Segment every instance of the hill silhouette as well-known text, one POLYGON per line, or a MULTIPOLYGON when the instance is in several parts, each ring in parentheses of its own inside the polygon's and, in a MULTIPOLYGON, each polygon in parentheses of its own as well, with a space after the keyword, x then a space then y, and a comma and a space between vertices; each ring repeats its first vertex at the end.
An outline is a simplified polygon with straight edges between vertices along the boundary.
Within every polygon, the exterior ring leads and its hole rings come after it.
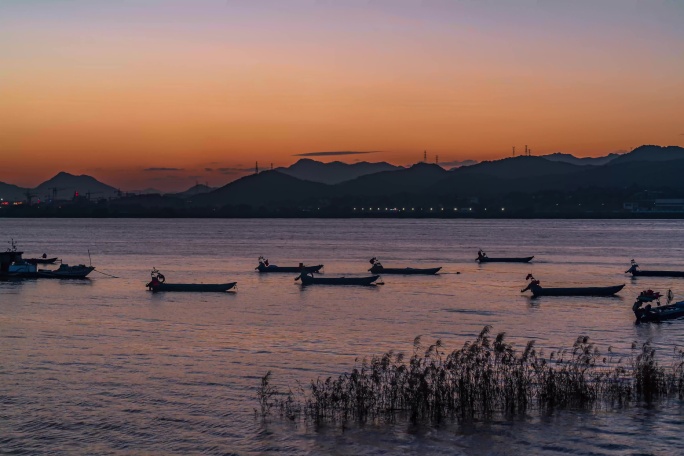
POLYGON ((598 166, 603 165, 621 156, 621 154, 613 153, 600 157, 576 157, 570 154, 556 152, 556 153, 540 156, 543 158, 550 161, 555 161, 584 166, 585 165, 591 165, 598 166))
POLYGON ((78 176, 65 172, 61 172, 50 179, 44 182, 34 189, 32 191, 41 197, 48 196, 51 198, 56 194, 53 189, 57 188, 56 199, 71 199, 77 193, 82 196, 89 194, 95 198, 106 197, 115 197, 118 193, 117 189, 101 182, 91 176, 85 175, 78 176))
POLYGON ((669 146, 665 147, 654 145, 643 145, 626 154, 620 156, 611 162, 613 164, 620 164, 630 162, 641 162, 645 161, 654 162, 659 162, 684 159, 684 148, 676 146, 669 146))
POLYGON ((172 196, 181 197, 190 197, 211 192, 216 189, 204 184, 197 184, 184 191, 171 194, 172 196))
POLYGON ((303 180, 275 171, 266 171, 241 178, 211 192, 198 195, 192 201, 197 204, 224 205, 251 205, 255 206, 280 204, 281 205, 294 204, 327 196, 329 189, 328 185, 303 180))
POLYGON ((524 178, 552 175, 572 174, 581 170, 580 166, 558 161, 550 161, 542 157, 530 156, 518 156, 495 161, 488 161, 466 167, 454 169, 451 172, 458 175, 477 174, 506 179, 526 177, 524 178))
POLYGON ((367 195, 372 196, 419 192, 427 188, 435 182, 445 178, 450 172, 435 164, 419 163, 408 168, 394 171, 382 172, 364 176, 333 186, 330 192, 339 198, 346 195, 353 196, 362 196, 367 195))
POLYGON ((25 199, 25 194, 27 191, 27 189, 11 184, 0 182, 0 199, 7 201, 19 201, 25 199))
POLYGON ((278 168, 275 170, 284 174, 304 180, 332 185, 351 180, 362 176, 382 172, 399 170, 404 168, 384 162, 373 163, 367 162, 361 162, 350 164, 337 161, 326 163, 319 162, 311 159, 300 159, 294 164, 285 168, 278 168))

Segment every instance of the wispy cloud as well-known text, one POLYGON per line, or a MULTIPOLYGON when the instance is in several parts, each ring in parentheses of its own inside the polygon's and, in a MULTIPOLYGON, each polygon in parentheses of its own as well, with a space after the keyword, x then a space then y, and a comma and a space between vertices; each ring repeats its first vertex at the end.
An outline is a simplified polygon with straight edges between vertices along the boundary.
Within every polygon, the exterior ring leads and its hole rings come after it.
POLYGON ((300 157, 311 157, 330 156, 334 156, 357 155, 378 153, 382 151, 326 151, 324 152, 311 152, 298 154, 294 154, 293 156, 300 157))
POLYGON ((182 171, 185 169, 183 168, 163 167, 150 167, 152 168, 147 168, 143 169, 143 171, 148 172, 162 172, 167 171, 165 172, 172 171, 182 171))

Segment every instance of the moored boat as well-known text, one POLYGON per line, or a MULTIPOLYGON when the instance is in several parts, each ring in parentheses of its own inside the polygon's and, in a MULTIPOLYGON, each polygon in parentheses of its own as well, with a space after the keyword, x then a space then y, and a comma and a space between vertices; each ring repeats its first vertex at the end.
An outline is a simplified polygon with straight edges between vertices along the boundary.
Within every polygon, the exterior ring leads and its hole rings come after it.
POLYGON ((541 286, 539 280, 534 279, 530 273, 526 279, 532 281, 520 292, 531 291, 534 297, 543 296, 611 296, 621 291, 625 284, 620 285, 601 287, 560 287, 546 288, 541 286))
POLYGON ((213 284, 201 284, 177 283, 175 284, 165 283, 165 276, 159 272, 156 268, 153 268, 151 275, 151 281, 145 285, 151 292, 226 292, 232 289, 236 286, 236 282, 213 284))
POLYGON ((302 285, 312 285, 316 284, 321 285, 351 285, 366 286, 373 285, 375 281, 379 278, 379 275, 375 275, 368 277, 314 277, 312 273, 308 272, 304 272, 294 279, 296 281, 301 279, 302 285))
POLYGON ((478 258, 475 260, 481 263, 501 262, 512 263, 526 263, 531 261, 535 256, 523 257, 489 257, 481 248, 478 252, 478 258))
POLYGON ((72 266, 62 263, 59 268, 55 270, 43 269, 38 269, 36 272, 38 278, 60 278, 64 279, 73 278, 86 278, 95 268, 95 267, 83 265, 83 264, 72 266))
POLYGON ((631 273, 633 277, 643 276, 656 277, 684 277, 684 271, 678 271, 656 270, 640 270, 638 264, 632 258, 630 268, 624 273, 631 273))
POLYGON ((163 283, 153 286, 147 287, 153 292, 226 292, 234 288, 237 282, 231 282, 233 283, 215 284, 169 284, 163 283))
POLYGON ((383 266, 377 258, 373 257, 370 261, 372 267, 368 271, 374 274, 381 274, 414 275, 433 275, 437 273, 442 267, 430 268, 415 268, 411 267, 399 268, 387 268, 383 266))
POLYGON ((62 263, 58 269, 38 269, 37 264, 23 259, 23 252, 17 250, 16 246, 12 239, 12 247, 5 252, 0 252, 0 277, 25 278, 48 278, 71 279, 77 279, 86 278, 96 267, 82 265, 72 266, 62 263))
POLYGON ((671 289, 668 292, 668 304, 661 306, 660 303, 661 294, 649 289, 641 293, 637 298, 632 308, 636 318, 636 323, 647 322, 659 322, 665 320, 684 317, 684 300, 670 304, 673 297, 671 289), (654 307, 650 303, 655 301, 658 305, 654 307), (649 303, 643 307, 643 303, 649 303))
POLYGON ((302 263, 299 264, 299 266, 285 267, 274 265, 269 263, 269 260, 261 256, 259 259, 259 265, 254 269, 262 273, 293 273, 305 271, 306 272, 318 273, 323 267, 324 265, 306 266, 302 263))

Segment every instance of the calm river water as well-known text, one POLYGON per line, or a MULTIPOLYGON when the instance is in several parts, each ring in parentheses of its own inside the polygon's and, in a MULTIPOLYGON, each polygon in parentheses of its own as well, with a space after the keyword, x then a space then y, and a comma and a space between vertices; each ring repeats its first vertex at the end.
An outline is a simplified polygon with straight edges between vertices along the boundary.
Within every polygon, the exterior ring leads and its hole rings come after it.
POLYGON ((441 338, 449 350, 476 336, 485 324, 505 332, 520 348, 530 338, 547 351, 572 345, 577 335, 589 335, 604 351, 610 344, 617 353, 629 354, 631 342, 651 339, 667 357, 674 345, 684 345, 684 321, 634 326, 631 304, 640 289, 673 290, 677 299, 684 299, 684 279, 650 278, 630 279, 624 273, 633 257, 645 268, 684 269, 684 221, 414 220, 0 220, 0 239, 14 238, 27 256, 59 256, 69 263, 88 263, 88 249, 98 270, 118 278, 93 273, 90 280, 64 281, 38 280, 0 282, 0 454, 184 454, 201 452, 209 454, 564 454, 684 454, 684 402, 673 401, 656 406, 597 412, 564 411, 553 415, 439 428, 414 428, 405 423, 343 430, 332 426, 320 430, 274 418, 265 423, 254 416, 256 388, 262 375, 271 369, 276 384, 286 386, 351 369, 356 359, 392 349, 410 354, 414 337, 421 334, 425 342, 441 338), (324 263, 326 276, 364 274, 371 256, 378 256, 386 266, 444 266, 443 274, 434 277, 384 276, 384 287, 300 287, 290 275, 260 275, 254 271, 259 254, 267 256, 273 264, 324 263), (617 298, 542 298, 533 300, 520 292, 530 271, 545 285, 627 285, 617 298), (159 268, 170 282, 238 282, 238 292, 225 294, 151 294, 144 289, 152 266, 159 268), (475 264, 477 248, 483 248, 492 256, 536 255, 532 264, 475 264))

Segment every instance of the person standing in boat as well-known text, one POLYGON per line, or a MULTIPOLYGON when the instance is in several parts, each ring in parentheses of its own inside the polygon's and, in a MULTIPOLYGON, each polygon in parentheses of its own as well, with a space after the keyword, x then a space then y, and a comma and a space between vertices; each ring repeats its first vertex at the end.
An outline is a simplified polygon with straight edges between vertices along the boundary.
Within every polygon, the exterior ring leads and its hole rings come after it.
POLYGON ((533 288, 534 287, 539 287, 540 285, 540 281, 534 278, 532 274, 528 274, 525 280, 530 280, 530 282, 527 286, 527 287, 520 291, 524 292, 533 288))

